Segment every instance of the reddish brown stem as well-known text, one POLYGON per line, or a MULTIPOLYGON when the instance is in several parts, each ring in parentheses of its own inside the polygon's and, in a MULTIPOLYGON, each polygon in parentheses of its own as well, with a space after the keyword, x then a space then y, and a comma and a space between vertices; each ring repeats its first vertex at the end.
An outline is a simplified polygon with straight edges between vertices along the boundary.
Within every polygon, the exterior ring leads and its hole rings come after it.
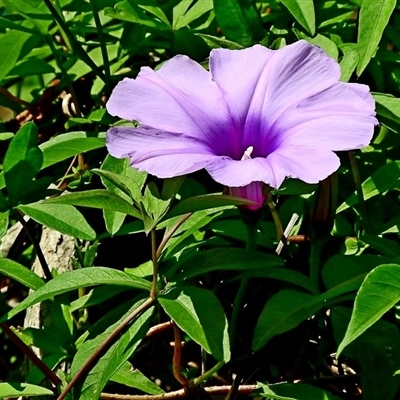
POLYGON ((30 347, 25 344, 5 323, 1 323, 1 328, 4 332, 13 342, 29 359, 32 363, 38 367, 49 380, 52 383, 56 386, 58 386, 62 383, 55 373, 40 359, 37 356, 30 347))
POLYGON ((128 316, 109 336, 92 355, 81 368, 72 379, 61 394, 56 400, 63 400, 72 389, 77 383, 85 374, 89 372, 93 365, 107 349, 111 346, 114 341, 118 336, 126 327, 132 320, 150 307, 154 303, 154 299, 149 298, 143 303, 128 316))
MULTIPOLYGON (((165 393, 158 395, 122 395, 118 394, 102 393, 100 397, 101 400, 168 400, 184 398, 188 397, 191 394, 186 392, 182 389, 174 392, 165 393)), ((203 389, 207 394, 212 395, 226 395, 229 391, 231 387, 229 384, 224 386, 207 387, 203 389)), ((237 391, 239 394, 248 395, 257 389, 257 385, 242 385, 238 387, 237 391)))
POLYGON ((148 338, 156 335, 172 328, 173 328, 172 321, 167 321, 169 322, 162 323, 150 328, 146 335, 146 338, 148 338))
POLYGON ((182 374, 181 369, 182 348, 181 339, 181 332, 178 326, 173 322, 174 334, 175 341, 174 342, 173 366, 173 374, 175 378, 182 386, 186 392, 189 388, 189 382, 187 378, 182 374))

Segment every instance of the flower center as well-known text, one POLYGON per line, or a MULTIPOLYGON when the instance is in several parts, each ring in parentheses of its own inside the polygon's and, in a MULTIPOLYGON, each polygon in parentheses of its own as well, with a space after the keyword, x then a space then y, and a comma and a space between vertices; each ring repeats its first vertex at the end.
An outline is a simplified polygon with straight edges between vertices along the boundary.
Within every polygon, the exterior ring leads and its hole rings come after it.
POLYGON ((252 155, 254 149, 253 146, 249 146, 245 151, 241 159, 242 160, 244 160, 251 159, 251 155, 252 155))

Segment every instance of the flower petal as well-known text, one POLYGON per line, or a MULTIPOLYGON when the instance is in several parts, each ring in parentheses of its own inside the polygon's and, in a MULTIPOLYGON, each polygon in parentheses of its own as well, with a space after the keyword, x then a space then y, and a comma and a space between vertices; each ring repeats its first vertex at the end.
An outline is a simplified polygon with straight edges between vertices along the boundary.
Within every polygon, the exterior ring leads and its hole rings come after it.
POLYGON ((322 49, 301 40, 276 51, 261 75, 253 95, 244 132, 244 146, 249 146, 268 134, 270 128, 285 110, 301 102, 302 100, 324 91, 338 81, 340 77, 340 68, 337 62, 331 58, 322 49))
POLYGON ((260 77, 275 52, 260 45, 241 50, 215 49, 211 51, 210 58, 210 71, 221 92, 229 110, 231 119, 231 124, 235 127, 233 140, 237 141, 237 153, 234 157, 239 159, 243 150, 242 133, 249 109, 251 103, 257 101, 262 102, 263 98, 254 98, 253 95, 259 82, 260 77))
POLYGON ((377 121, 375 117, 375 108, 372 96, 364 85, 355 85, 338 82, 338 83, 323 91, 304 100, 298 105, 287 110, 279 119, 272 128, 275 145, 307 145, 337 151, 363 148, 369 144, 372 138, 377 121))
POLYGON ((111 128, 108 132, 106 145, 109 152, 112 156, 119 158, 130 157, 131 165, 137 169, 146 171, 160 178, 168 178, 182 175, 196 171, 204 168, 207 162, 216 158, 201 141, 195 139, 195 138, 180 134, 176 134, 142 126, 138 128, 118 127, 111 128))
POLYGON ((210 160, 205 167, 215 181, 230 187, 242 187, 248 185, 252 182, 264 182, 268 184, 274 182, 273 171, 271 167, 264 158, 260 158, 248 159, 237 161, 227 157, 219 157, 218 159, 210 160))
POLYGON ((176 56, 164 64, 158 71, 154 71, 147 67, 143 68, 135 80, 126 78, 115 87, 107 104, 107 109, 110 114, 129 120, 136 120, 146 125, 168 132, 184 133, 189 136, 210 140, 215 140, 215 136, 220 134, 226 126, 226 122, 229 116, 216 83, 212 81, 211 74, 200 65, 185 56, 176 56))
POLYGON ((267 157, 266 161, 270 166, 273 171, 274 181, 269 184, 275 188, 279 188, 286 177, 297 178, 307 183, 317 183, 324 179, 338 169, 340 165, 340 161, 336 154, 331 151, 322 149, 315 149, 303 146, 287 146, 274 152, 267 157))

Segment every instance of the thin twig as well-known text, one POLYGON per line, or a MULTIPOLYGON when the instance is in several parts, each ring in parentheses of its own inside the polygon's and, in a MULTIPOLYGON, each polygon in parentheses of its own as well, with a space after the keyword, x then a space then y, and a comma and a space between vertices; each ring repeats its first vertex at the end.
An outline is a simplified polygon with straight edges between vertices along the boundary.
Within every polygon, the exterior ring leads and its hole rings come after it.
MULTIPOLYGON (((173 392, 165 393, 158 395, 122 395, 118 394, 102 393, 100 397, 101 400, 168 400, 184 398, 190 396, 190 393, 186 393, 183 389, 173 392)), ((209 387, 203 388, 205 392, 210 395, 226 395, 229 391, 231 387, 230 385, 220 386, 209 387)), ((248 395, 257 389, 257 385, 240 385, 237 391, 239 394, 248 395)))
POLYGON ((73 34, 64 20, 60 15, 50 0, 42 0, 46 5, 57 23, 60 29, 64 32, 68 39, 72 48, 73 53, 90 67, 103 82, 107 84, 107 80, 105 76, 98 66, 97 66, 86 52, 73 34))
POLYGON ((90 3, 92 7, 93 11, 93 16, 95 23, 98 36, 103 60, 103 64, 105 75, 109 83, 111 78, 110 69, 110 64, 106 45, 104 32, 101 23, 96 2, 98 0, 90 0, 90 3))
POLYGON ((360 209, 361 219, 365 230, 368 231, 369 223, 368 214, 366 209, 365 204, 364 196, 362 188, 362 184, 357 161, 355 157, 354 151, 348 151, 349 158, 352 171, 353 177, 355 183, 358 203, 360 209))
POLYGON ((204 382, 213 376, 221 367, 225 365, 225 362, 221 361, 218 363, 213 367, 209 370, 204 372, 202 375, 194 379, 193 382, 192 386, 197 386, 204 382))
POLYGON ((185 391, 188 391, 189 387, 189 382, 186 377, 182 374, 181 369, 182 348, 181 337, 181 332, 178 326, 173 322, 174 334, 174 342, 173 365, 173 374, 175 378, 182 386, 185 391))
POLYGON ((112 344, 116 338, 126 327, 132 320, 150 307, 154 303, 154 299, 149 298, 136 309, 120 324, 96 350, 72 379, 61 394, 56 400, 63 400, 67 395, 82 377, 90 370, 93 365, 101 356, 112 344))
POLYGON ((149 329, 145 337, 148 338, 156 335, 163 332, 164 331, 173 328, 173 324, 172 321, 167 321, 169 322, 162 323, 152 327, 149 329))
POLYGON ((158 261, 157 250, 156 233, 156 229, 151 230, 151 238, 152 258, 153 272, 153 276, 150 294, 150 298, 154 300, 155 300, 157 296, 157 292, 158 270, 158 261))
POLYGON ((157 250, 157 259, 160 257, 163 250, 165 246, 169 240, 180 226, 193 214, 191 213, 186 213, 188 214, 184 214, 168 232, 166 232, 157 250))
POLYGON ((34 248, 44 274, 47 280, 51 280, 53 278, 49 268, 46 260, 44 256, 41 248, 38 242, 31 231, 29 226, 27 222, 25 220, 23 215, 19 210, 15 215, 25 231, 31 242, 34 248))
POLYGON ((49 380, 52 383, 56 386, 59 386, 61 383, 61 381, 53 371, 40 359, 37 356, 30 347, 25 344, 8 326, 8 325, 2 322, 1 327, 3 331, 17 347, 21 349, 21 350, 29 359, 34 365, 38 367, 49 380))

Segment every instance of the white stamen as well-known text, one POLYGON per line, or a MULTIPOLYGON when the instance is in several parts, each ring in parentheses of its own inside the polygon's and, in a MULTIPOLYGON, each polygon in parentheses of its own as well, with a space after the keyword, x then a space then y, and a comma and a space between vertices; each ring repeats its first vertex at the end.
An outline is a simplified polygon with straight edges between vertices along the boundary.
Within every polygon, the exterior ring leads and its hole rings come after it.
POLYGON ((249 146, 244 153, 241 159, 242 160, 251 159, 251 156, 254 149, 253 146, 249 146))

